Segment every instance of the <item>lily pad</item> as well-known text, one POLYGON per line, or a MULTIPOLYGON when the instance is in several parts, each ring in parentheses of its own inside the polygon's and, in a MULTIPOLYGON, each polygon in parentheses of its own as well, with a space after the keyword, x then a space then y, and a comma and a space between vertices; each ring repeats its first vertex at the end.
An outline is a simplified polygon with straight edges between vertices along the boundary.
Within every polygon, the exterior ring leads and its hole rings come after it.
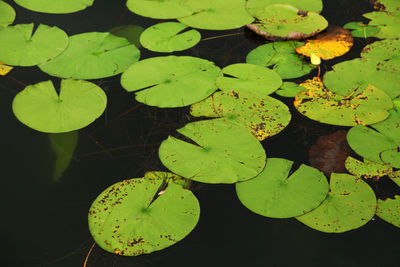
POLYGON ((256 21, 250 25, 245 25, 251 30, 267 39, 273 40, 277 39, 294 40, 307 38, 313 36, 322 31, 328 26, 328 23, 324 17, 315 12, 303 12, 295 7, 287 4, 276 4, 265 7, 254 13, 256 21))
POLYGON ((283 82, 282 86, 276 91, 274 92, 278 95, 285 97, 295 97, 297 94, 306 90, 305 88, 301 86, 296 83, 292 82, 283 82))
POLYGON ((280 76, 274 71, 269 69, 262 66, 251 64, 242 63, 238 63, 227 66, 221 70, 225 74, 232 77, 217 77, 216 82, 218 88, 222 90, 234 90, 238 92, 246 91, 268 95, 272 93, 280 87, 282 83, 280 76))
POLYGON ((152 26, 148 28, 144 31, 140 37, 140 42, 142 46, 149 50, 159 52, 169 52, 180 51, 185 50, 194 46, 199 42, 201 38, 201 34, 196 30, 192 29, 192 30, 181 32, 189 27, 185 25, 177 22, 164 22, 152 26))
POLYGON ((195 144, 186 142, 171 136, 162 142, 159 149, 159 156, 162 163, 173 172, 188 179, 205 183, 234 183, 240 181, 244 181, 252 178, 262 171, 265 165, 266 157, 264 149, 258 141, 246 128, 231 123, 224 119, 209 120, 193 122, 178 130, 179 133, 192 140, 195 144))
POLYGON ((66 33, 57 27, 50 27, 41 23, 33 34, 34 23, 30 24, 20 24, 13 26, 9 26, 0 31, 0 61, 8 65, 17 66, 33 66, 55 57, 62 53, 68 45, 68 37, 66 33))
POLYGON ((28 86, 16 95, 12 105, 15 116, 24 124, 34 129, 42 132, 55 133, 68 132, 82 128, 90 124, 102 114, 105 109, 107 100, 106 96, 102 89, 90 82, 79 80, 62 80, 61 83, 60 93, 58 95, 51 81, 41 82, 37 84, 28 86))
POLYGON ((63 54, 45 63, 39 65, 39 68, 50 75, 64 78, 87 79, 96 79, 113 76, 121 73, 127 69, 131 64, 139 60, 140 52, 135 45, 129 43, 127 39, 115 36, 107 32, 91 32, 87 33, 79 34, 70 37, 69 45, 63 54))
POLYGON ((312 228, 323 232, 334 233, 340 233, 361 227, 369 221, 374 216, 376 207, 376 197, 369 185, 360 179, 352 175, 332 173, 330 180, 330 191, 327 196, 320 206, 308 213, 298 217, 296 217, 299 221, 312 228))
MULTIPOLYGON (((395 194, 394 199, 390 198, 388 198, 384 200, 378 199, 377 204, 377 206, 376 215, 387 222, 397 227, 400 227, 400 196, 395 194)), ((400 186, 400 178, 392 178, 393 181, 399 186, 400 186)))
POLYGON ((306 11, 313 11, 318 13, 322 11, 323 7, 323 5, 322 0, 284 0, 286 1, 278 0, 247 0, 247 3, 246 8, 250 14, 255 15, 259 10, 264 8, 270 5, 283 3, 291 5, 301 10, 306 11))
POLYGON ((140 178, 135 178, 116 183, 102 192, 93 203, 89 211, 89 229, 96 243, 105 250, 117 254, 127 256, 135 256, 161 250, 174 244, 181 240, 193 230, 199 220, 200 209, 198 201, 191 191, 187 190, 172 182, 168 182, 165 190, 163 187, 164 179, 140 178))
POLYGON ((5 27, 13 23, 15 18, 16 14, 14 10, 10 5, 3 1, 0 1, 0 31, 5 27))
POLYGON ((326 72, 323 79, 326 87, 332 91, 343 96, 351 94, 357 94, 362 89, 370 84, 384 91, 387 95, 393 99, 400 95, 400 75, 399 60, 393 60, 384 61, 378 60, 365 60, 357 58, 355 59, 339 63, 333 66, 333 70, 326 72))
POLYGON ((159 19, 171 19, 178 18, 191 15, 198 10, 194 9, 194 11, 191 7, 186 5, 187 0, 170 0, 166 1, 154 0, 128 0, 126 4, 129 10, 141 16, 159 19))
POLYGON ((284 129, 289 124, 291 117, 288 107, 280 101, 263 94, 244 91, 232 91, 217 92, 208 98, 191 106, 191 115, 197 117, 201 116, 216 117, 224 117, 229 119, 233 122, 247 127, 257 139, 261 141, 278 133, 284 129))
POLYGON ((361 22, 349 22, 342 27, 345 29, 346 29, 350 30, 353 37, 364 38, 372 37, 376 35, 379 31, 380 30, 378 26, 375 26, 367 25, 361 22))
POLYGON ((386 11, 390 12, 399 11, 400 9, 400 1, 398 0, 379 0, 375 2, 383 6, 383 9, 386 11))
POLYGON ((399 150, 400 144, 400 114, 394 110, 390 110, 390 117, 382 122, 370 125, 372 128, 361 125, 351 128, 347 136, 347 139, 351 147, 356 153, 369 160, 382 164, 389 164, 393 167, 400 168, 400 154, 399 150))
POLYGON ((56 181, 60 180, 64 172, 69 166, 71 161, 78 142, 78 131, 72 131, 72 132, 49 134, 49 137, 51 145, 56 157, 55 161, 55 165, 53 175, 53 180, 56 181))
POLYGON ((127 39, 130 43, 135 45, 138 48, 142 47, 141 46, 139 39, 140 41, 140 36, 144 30, 144 28, 140 26, 136 25, 122 25, 111 29, 109 32, 114 35, 119 37, 123 37, 127 39))
POLYGON ((85 9, 93 4, 94 0, 14 0, 17 4, 27 9, 38 12, 58 14, 73 13, 85 9))
POLYGON ((0 75, 3 76, 10 72, 13 68, 13 67, 6 65, 0 62, 0 75))
POLYGON ((215 79, 221 75, 221 70, 212 62, 200 58, 184 56, 179 57, 175 56, 167 56, 165 57, 154 57, 140 61, 130 66, 123 74, 121 78, 122 87, 129 92, 143 90, 135 93, 137 101, 153 106, 164 107, 179 107, 189 105, 199 101, 211 95, 217 88, 215 84, 215 79))
POLYGON ((388 38, 392 39, 396 39, 399 38, 400 26, 400 11, 395 11, 397 12, 372 12, 364 14, 363 16, 371 20, 369 23, 370 26, 375 26, 379 27, 379 32, 373 36, 379 38, 384 39, 388 38))
POLYGON ((345 165, 347 170, 352 174, 358 177, 365 179, 378 179, 382 177, 387 175, 391 175, 393 172, 393 168, 389 165, 380 164, 369 160, 364 158, 364 162, 358 160, 350 156, 346 159, 345 165))
POLYGON ((392 39, 385 39, 387 40, 376 41, 369 45, 365 46, 361 53, 361 57, 366 60, 376 60, 383 63, 384 62, 390 60, 399 60, 400 58, 400 40, 392 39))
POLYGON ((327 180, 323 173, 316 169, 303 164, 293 173, 289 175, 293 162, 285 159, 277 158, 269 158, 263 171, 256 177, 248 181, 236 183, 236 190, 238 197, 242 204, 255 213, 268 217, 277 218, 288 218, 305 214, 320 205, 327 195, 329 188, 327 180))
POLYGON ((294 105, 299 112, 309 118, 323 123, 346 126, 352 126, 360 124, 371 124, 385 120, 389 115, 389 111, 393 106, 391 99, 381 90, 369 84, 363 91, 355 95, 342 96, 334 93, 326 89, 320 79, 316 77, 312 80, 308 80, 299 85, 306 88, 308 92, 301 92, 296 95, 294 105))
POLYGON ((188 0, 184 3, 189 6, 191 10, 198 10, 193 15, 177 18, 180 22, 194 28, 213 30, 223 30, 239 28, 250 23, 255 19, 245 10, 246 0, 232 0, 228 1, 224 0, 188 0))
POLYGON ((279 74, 282 79, 286 79, 297 78, 309 73, 315 68, 315 66, 306 61, 300 56, 296 53, 295 49, 304 44, 296 41, 289 41, 287 42, 275 42, 262 45, 254 49, 247 55, 246 62, 252 64, 270 67, 279 74))

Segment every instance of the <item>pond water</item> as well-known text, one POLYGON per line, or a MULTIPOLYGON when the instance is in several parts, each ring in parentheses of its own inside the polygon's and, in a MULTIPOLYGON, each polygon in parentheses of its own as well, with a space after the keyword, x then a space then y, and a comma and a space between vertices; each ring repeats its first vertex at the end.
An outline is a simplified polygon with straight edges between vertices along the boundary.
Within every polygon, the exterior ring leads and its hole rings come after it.
MULTIPOLYGON (((17 267, 44 266, 68 267, 81 266, 93 242, 87 226, 87 212, 93 200, 106 188, 116 182, 124 179, 142 176, 148 170, 166 170, 158 159, 158 147, 162 140, 193 119, 189 115, 188 108, 163 109, 141 105, 119 85, 119 76, 93 81, 104 89, 108 97, 107 111, 94 123, 79 131, 78 144, 71 163, 60 179, 55 180, 53 174, 56 158, 47 135, 33 130, 20 123, 12 113, 11 104, 15 95, 27 85, 50 79, 58 84, 59 80, 42 72, 36 67, 16 68, 9 74, 0 78, 0 114, 2 129, 1 147, 3 152, 2 161, 2 191, 3 215, 0 223, 2 253, 1 266, 17 267)), ((162 251, 137 257, 122 257, 108 253, 96 246, 90 256, 87 266, 103 267, 146 266, 372 266, 400 266, 399 255, 400 230, 376 217, 361 228, 342 234, 327 234, 311 229, 294 219, 270 219, 254 214, 242 205, 237 198, 233 185, 216 185, 194 184, 193 190, 201 205, 201 213, 198 225, 184 240, 162 251)), ((10 0, 6 0, 17 12, 16 24, 35 22, 58 26, 70 35, 93 31, 106 31, 118 25, 135 24, 145 28, 158 22, 132 14, 125 7, 125 1, 96 0, 94 6, 77 13, 62 15, 39 14, 19 7, 10 0)), ((309 150, 319 137, 349 128, 322 125, 299 115, 294 109, 290 99, 285 99, 275 96, 291 107, 293 117, 289 126, 280 134, 262 142, 268 157, 282 157, 295 161, 296 165, 309 162, 309 150)), ((174 54, 195 56, 211 60, 221 67, 234 63, 245 62, 246 54, 264 41, 250 32, 242 29, 227 31, 201 31, 203 40, 194 48, 174 54), (211 38, 225 34, 235 34, 227 37, 211 38)), ((340 1, 326 0, 322 14, 331 24, 342 26, 347 22, 365 20, 360 15, 373 9, 367 0, 340 1)), ((363 47, 373 40, 357 39, 350 53, 322 64, 322 70, 328 70, 334 63, 357 57, 363 47)), ((141 48, 141 59, 161 55, 141 48)), ((313 73, 298 80, 302 81, 317 74, 313 73)))

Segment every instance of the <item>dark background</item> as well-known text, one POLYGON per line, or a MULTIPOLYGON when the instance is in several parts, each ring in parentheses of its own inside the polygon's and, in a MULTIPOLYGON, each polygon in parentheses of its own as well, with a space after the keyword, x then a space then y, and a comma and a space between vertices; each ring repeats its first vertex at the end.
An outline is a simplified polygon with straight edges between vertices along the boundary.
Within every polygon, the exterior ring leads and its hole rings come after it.
MULTIPOLYGON (((161 141, 191 120, 188 108, 162 109, 141 105, 134 100, 133 94, 126 93, 119 84, 119 76, 93 81, 104 89, 108 97, 108 105, 105 113, 93 124, 79 131, 79 142, 71 164, 59 181, 52 180, 55 158, 47 134, 35 131, 20 123, 12 113, 11 104, 15 95, 27 85, 50 79, 57 84, 60 80, 43 73, 36 67, 24 68, 19 67, 0 79, 1 167, 1 192, 2 214, 0 222, 1 252, 0 265, 8 267, 45 267, 69 267, 82 266, 89 249, 93 243, 87 224, 87 213, 92 201, 107 187, 120 180, 143 176, 144 172, 154 170, 165 170, 158 158, 158 147, 161 141)), ((197 227, 182 241, 162 251, 136 257, 121 257, 106 252, 96 246, 90 256, 87 267, 197 266, 380 266, 391 267, 400 266, 400 230, 378 218, 372 220, 361 228, 342 234, 327 234, 311 229, 294 219, 269 219, 255 214, 245 208, 237 199, 233 185, 214 185, 194 184, 193 190, 201 205, 201 215, 197 227)), ((118 25, 135 24, 145 28, 160 21, 141 17, 128 11, 125 6, 125 1, 97 0, 93 6, 80 12, 63 15, 39 14, 19 7, 10 0, 5 0, 18 12, 15 24, 32 22, 58 26, 69 35, 93 31, 106 31, 118 25)), ((292 108, 293 118, 289 126, 280 134, 262 142, 269 157, 283 157, 295 161, 297 165, 308 162, 308 151, 320 136, 349 128, 322 125, 300 116, 293 108, 292 99, 281 99, 292 108)), ((233 33, 239 35, 202 41, 194 48, 174 54, 196 56, 213 61, 221 68, 233 63, 244 62, 249 51, 263 43, 261 39, 242 28, 228 31, 201 31, 203 38, 233 33)), ((342 26, 349 21, 365 21, 361 15, 373 9, 367 0, 339 1, 329 0, 324 2, 323 16, 333 25, 342 26)), ((363 46, 374 40, 357 39, 350 53, 322 64, 322 71, 327 70, 335 63, 357 57, 363 46)), ((141 48, 141 59, 160 55, 141 48)), ((315 71, 310 75, 303 77, 298 81, 317 75, 315 71)))

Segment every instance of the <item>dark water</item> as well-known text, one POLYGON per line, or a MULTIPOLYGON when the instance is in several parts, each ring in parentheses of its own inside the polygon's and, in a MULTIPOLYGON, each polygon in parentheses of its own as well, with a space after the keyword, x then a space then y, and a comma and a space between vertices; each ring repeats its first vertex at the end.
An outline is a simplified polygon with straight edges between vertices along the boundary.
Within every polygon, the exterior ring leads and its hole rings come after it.
MULTIPOLYGON (((0 222, 1 246, 2 256, 0 260, 1 266, 69 267, 82 266, 87 253, 93 242, 87 227, 87 213, 91 203, 101 191, 116 182, 126 178, 141 177, 147 170, 165 170, 157 156, 159 143, 190 120, 187 108, 173 109, 160 109, 137 104, 132 94, 128 94, 119 86, 119 76, 95 81, 106 91, 109 102, 105 114, 91 125, 79 131, 79 141, 73 160, 61 179, 57 183, 52 179, 55 157, 47 135, 30 129, 17 121, 11 110, 12 98, 27 85, 50 79, 59 84, 59 79, 52 78, 33 67, 15 69, 5 77, 0 77, 0 108, 2 165, 1 191, 2 214, 0 222)), ((127 258, 110 254, 95 246, 87 266, 107 267, 182 266, 382 266, 391 267, 400 266, 400 230, 376 217, 362 228, 342 234, 326 234, 310 229, 294 219, 270 219, 254 214, 240 204, 232 185, 195 185, 194 192, 201 204, 201 219, 194 231, 182 241, 165 250, 147 255, 127 258)), ((38 22, 49 25, 57 25, 70 35, 92 31, 106 31, 121 24, 134 24, 146 27, 159 22, 132 14, 125 9, 125 1, 96 0, 94 6, 78 13, 63 15, 38 14, 18 7, 10 0, 5 1, 13 5, 17 12, 16 23, 38 22)), ((293 118, 288 128, 277 136, 263 142, 269 157, 284 157, 299 163, 308 163, 308 152, 319 136, 328 134, 343 128, 318 124, 302 117, 293 110, 293 118)), ((222 32, 201 31, 204 38, 230 33, 240 33, 234 36, 204 41, 192 49, 176 54, 197 56, 213 61, 220 67, 239 62, 244 62, 248 52, 263 42, 243 29, 222 32)), ((323 14, 330 23, 341 26, 350 21, 362 21, 361 14, 371 10, 368 0, 338 1, 325 1, 323 14)), ((323 69, 329 69, 332 64, 358 56, 361 48, 372 40, 357 39, 354 48, 345 56, 323 63, 323 69)), ((160 55, 141 49, 143 58, 160 55)), ((283 100, 290 106, 290 100, 283 100)))

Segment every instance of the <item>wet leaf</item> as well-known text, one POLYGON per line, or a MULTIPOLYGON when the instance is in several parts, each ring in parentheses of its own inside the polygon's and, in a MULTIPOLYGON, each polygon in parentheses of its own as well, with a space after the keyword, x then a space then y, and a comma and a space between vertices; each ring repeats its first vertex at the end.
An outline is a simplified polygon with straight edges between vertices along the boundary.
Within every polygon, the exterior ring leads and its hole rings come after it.
MULTIPOLYGON (((378 199, 377 204, 376 215, 378 216, 385 221, 397 227, 400 227, 400 196, 396 195, 393 200, 391 197, 384 200, 378 199)), ((399 186, 400 186, 400 178, 392 178, 393 181, 399 186)))
POLYGON ((172 182, 168 182, 164 190, 163 186, 165 182, 163 178, 172 174, 161 175, 159 171, 156 178, 150 177, 129 179, 117 183, 102 192, 93 203, 89 211, 89 229, 96 243, 105 250, 117 254, 127 256, 135 256, 161 250, 174 244, 181 240, 193 230, 199 220, 200 209, 198 201, 191 191, 187 190, 172 182), (163 189, 163 194, 159 191, 163 189))
POLYGON ((363 181, 352 175, 332 173, 330 180, 330 191, 328 195, 319 207, 304 215, 296 217, 299 221, 310 227, 319 231, 331 233, 340 233, 361 227, 369 221, 374 216, 376 207, 376 198, 372 189, 363 181))
POLYGON ((0 61, 7 65, 18 66, 33 66, 39 64, 57 56, 64 51, 68 44, 68 37, 66 33, 57 27, 50 27, 42 24, 41 23, 33 34, 34 23, 29 24, 20 24, 13 26, 9 26, 0 31, 0 61))
POLYGON ((196 145, 181 140, 171 136, 162 142, 159 149, 159 156, 162 163, 170 170, 179 175, 192 180, 207 183, 234 183, 240 181, 244 181, 252 178, 262 171, 265 165, 266 157, 264 149, 258 141, 246 128, 231 123, 223 119, 208 120, 193 122, 178 130, 179 133, 192 140, 196 145))
POLYGON ((93 4, 94 0, 14 0, 17 4, 27 9, 38 12, 49 13, 60 14, 71 13, 79 11, 85 9, 93 4))
POLYGON ((152 26, 148 28, 144 31, 140 37, 140 42, 142 46, 149 50, 159 52, 169 52, 180 51, 185 50, 194 46, 200 41, 201 37, 200 33, 196 30, 193 29, 188 31, 183 31, 188 28, 187 26, 177 22, 164 22, 152 26))
POLYGON ((247 55, 246 62, 249 63, 263 66, 270 67, 279 74, 282 79, 288 79, 300 77, 311 72, 311 70, 316 67, 306 61, 300 56, 296 53, 295 48, 302 45, 302 42, 290 41, 285 42, 275 42, 262 45, 254 49, 247 55))
POLYGON ((13 67, 6 65, 0 62, 0 75, 4 76, 5 75, 10 72, 13 68, 13 67))
POLYGON ((78 131, 72 131, 72 132, 49 134, 49 137, 51 145, 56 157, 54 170, 53 175, 53 180, 58 181, 62 176, 64 172, 69 166, 71 161, 78 142, 78 131))
POLYGON ((364 14, 363 16, 371 20, 369 23, 370 26, 376 26, 379 28, 379 32, 373 36, 379 38, 384 39, 388 38, 392 39, 396 39, 399 38, 400 26, 400 11, 395 11, 397 12, 372 12, 364 14))
POLYGON ((140 36, 144 30, 144 28, 140 26, 136 25, 122 25, 111 29, 109 32, 114 35, 119 37, 123 37, 127 39, 130 43, 135 45, 138 48, 142 47, 141 46, 139 39, 140 39, 140 36))
POLYGON ((7 26, 13 23, 15 18, 16 13, 15 12, 13 8, 10 5, 3 1, 0 1, 0 31, 7 26))
POLYGON ((352 174, 358 177, 365 179, 378 179, 382 177, 382 176, 391 175, 393 174, 393 170, 391 166, 389 165, 380 164, 369 160, 364 158, 364 162, 358 160, 354 158, 349 156, 346 160, 345 165, 346 163, 346 169, 352 174))
POLYGON ((323 30, 328 26, 328 22, 316 12, 303 12, 293 6, 285 4, 276 4, 265 7, 254 13, 256 21, 250 25, 246 25, 248 28, 267 39, 275 40, 276 39, 294 40, 303 39, 315 35, 323 30))
POLYGON ((179 107, 189 105, 199 101, 209 96, 216 90, 215 79, 221 75, 221 70, 212 62, 200 58, 184 56, 179 57, 175 56, 167 56, 165 57, 155 57, 146 59, 138 62, 130 66, 123 74, 121 78, 122 87, 129 92, 141 90, 135 93, 137 101, 153 106, 164 107, 179 107))
POLYGON ((230 91, 217 92, 208 98, 191 106, 191 115, 198 117, 202 116, 213 117, 224 117, 231 120, 233 123, 237 123, 246 127, 250 130, 257 139, 261 141, 278 133, 284 129, 290 122, 291 116, 289 109, 285 104, 271 97, 262 94, 245 91, 240 92, 230 91))
POLYGON ((113 76, 119 74, 124 71, 133 63, 139 60, 140 52, 134 45, 129 43, 127 39, 115 36, 107 32, 90 32, 71 36, 69 45, 65 51, 59 56, 45 63, 39 65, 41 70, 53 76, 65 78, 86 79, 95 79, 113 76))
POLYGON ((265 168, 258 176, 250 180, 236 184, 236 190, 238 197, 242 204, 255 213, 268 217, 277 218, 288 218, 301 215, 310 211, 320 205, 327 195, 329 187, 326 177, 318 170, 303 164, 297 170, 290 174, 293 162, 285 159, 277 158, 269 158, 265 168))
POLYGON ((296 48, 296 52, 304 56, 311 57, 313 54, 322 59, 327 60, 343 55, 348 52, 353 45, 353 38, 348 30, 346 30, 340 27, 329 27, 326 32, 319 34, 311 39, 307 39, 306 44, 302 46, 296 48))
POLYGON ((258 12, 257 11, 270 5, 277 4, 281 4, 283 3, 291 5, 301 10, 306 11, 313 11, 318 13, 322 11, 323 5, 322 1, 320 0, 284 0, 286 1, 278 0, 248 0, 247 3, 246 7, 249 13, 253 15, 254 15, 258 12))
POLYGON ((299 112, 309 118, 323 123, 346 126, 352 126, 360 124, 372 124, 386 119, 389 115, 388 110, 393 107, 391 99, 381 90, 373 86, 369 85, 362 91, 353 95, 343 96, 336 94, 325 88, 322 81, 316 77, 312 80, 308 80, 299 85, 307 89, 307 92, 301 92, 296 95, 294 105, 299 112))
POLYGON ((51 81, 47 81, 28 86, 16 95, 12 105, 15 116, 24 124, 34 129, 42 132, 55 133, 68 132, 82 128, 90 124, 102 114, 105 109, 107 100, 106 96, 102 89, 92 83, 81 80, 62 80, 59 96, 51 81))
POLYGON ((190 15, 199 10, 194 9, 194 11, 190 6, 186 5, 187 0, 177 0, 159 1, 137 0, 128 0, 126 4, 129 10, 139 15, 146 17, 161 19, 171 19, 178 18, 190 15))
POLYGON ((283 82, 282 86, 276 91, 274 92, 277 94, 284 97, 295 97, 297 93, 305 91, 305 88, 301 86, 300 87, 297 83, 291 82, 283 82))
POLYGON ((379 31, 380 29, 378 28, 380 27, 367 25, 361 22, 350 22, 346 24, 342 27, 345 29, 351 30, 351 33, 353 37, 364 38, 372 37, 376 35, 379 31))
POLYGON ((269 69, 262 66, 250 64, 242 63, 236 63, 228 66, 222 69, 223 74, 228 75, 223 77, 217 77, 216 82, 217 87, 222 90, 234 90, 237 92, 241 92, 245 91, 264 94, 264 95, 268 95, 272 93, 280 87, 282 83, 280 76, 274 71, 269 69))

